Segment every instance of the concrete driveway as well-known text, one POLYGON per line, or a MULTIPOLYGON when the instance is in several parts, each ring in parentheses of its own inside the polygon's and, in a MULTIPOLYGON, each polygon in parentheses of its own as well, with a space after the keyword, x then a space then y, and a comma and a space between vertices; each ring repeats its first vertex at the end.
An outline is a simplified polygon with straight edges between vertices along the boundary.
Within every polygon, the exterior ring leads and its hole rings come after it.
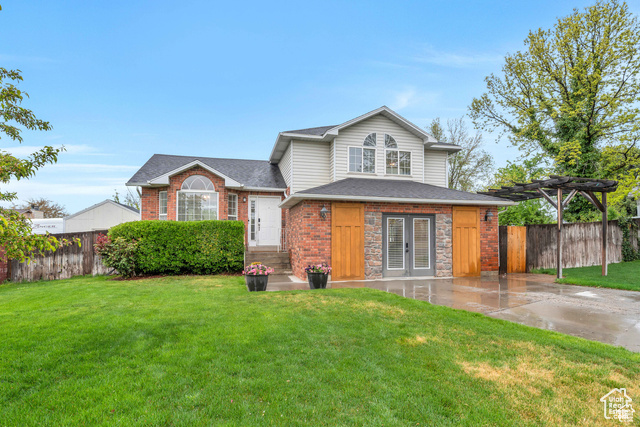
MULTIPOLYGON (((427 301, 431 303, 485 314, 489 316, 623 347, 640 353, 640 292, 585 287, 552 283, 555 277, 547 275, 511 274, 503 278, 494 277, 439 279, 387 279, 372 281, 332 282, 327 287, 334 288, 348 288, 367 287, 394 293, 409 298, 427 301)), ((308 289, 308 284, 286 281, 270 280, 268 290, 308 289)))

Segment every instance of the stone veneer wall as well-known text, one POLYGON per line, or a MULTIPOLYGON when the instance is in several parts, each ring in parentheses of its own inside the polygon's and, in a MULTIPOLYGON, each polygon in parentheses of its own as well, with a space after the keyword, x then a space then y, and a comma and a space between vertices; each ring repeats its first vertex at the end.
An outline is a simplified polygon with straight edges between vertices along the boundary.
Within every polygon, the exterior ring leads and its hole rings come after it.
POLYGON ((372 279, 381 278, 383 268, 382 243, 382 213, 423 214, 435 214, 436 244, 436 277, 452 277, 452 209, 450 205, 417 205, 394 203, 365 203, 365 279, 372 279))
POLYGON ((320 217, 320 211, 323 205, 331 210, 331 202, 314 201, 303 201, 288 210, 287 244, 293 275, 306 280, 305 268, 310 264, 323 263, 331 264, 331 213, 330 211, 324 219, 320 217))

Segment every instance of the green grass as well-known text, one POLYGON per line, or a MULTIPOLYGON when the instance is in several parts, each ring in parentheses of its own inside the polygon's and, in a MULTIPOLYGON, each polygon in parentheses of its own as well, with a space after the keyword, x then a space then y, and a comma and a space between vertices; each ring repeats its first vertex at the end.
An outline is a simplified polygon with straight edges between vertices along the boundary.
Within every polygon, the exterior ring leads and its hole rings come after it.
POLYGON ((84 277, 59 281, 0 286, 0 425, 340 425, 462 425, 605 424, 599 398, 614 387, 626 387, 634 402, 640 399, 640 355, 619 348, 414 300, 371 289, 357 289, 248 293, 240 277, 173 277, 123 282, 84 277))
MULTIPOLYGON (((600 265, 596 266, 573 268, 567 268, 563 269, 563 278, 555 280, 558 283, 572 284, 586 286, 611 288, 627 290, 640 291, 640 261, 633 261, 608 265, 608 276, 602 276, 602 268, 600 265)), ((547 274, 556 275, 556 269, 534 269, 531 273, 540 274, 547 274)))

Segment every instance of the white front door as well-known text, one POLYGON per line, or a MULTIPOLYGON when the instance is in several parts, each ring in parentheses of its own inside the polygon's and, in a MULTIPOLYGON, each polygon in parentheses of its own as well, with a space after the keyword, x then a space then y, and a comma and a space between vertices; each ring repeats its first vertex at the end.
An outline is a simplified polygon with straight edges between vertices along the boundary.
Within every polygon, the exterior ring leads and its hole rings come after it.
POLYGON ((277 246, 280 244, 281 222, 281 210, 278 206, 281 200, 280 197, 257 197, 255 209, 255 244, 261 246, 277 246))

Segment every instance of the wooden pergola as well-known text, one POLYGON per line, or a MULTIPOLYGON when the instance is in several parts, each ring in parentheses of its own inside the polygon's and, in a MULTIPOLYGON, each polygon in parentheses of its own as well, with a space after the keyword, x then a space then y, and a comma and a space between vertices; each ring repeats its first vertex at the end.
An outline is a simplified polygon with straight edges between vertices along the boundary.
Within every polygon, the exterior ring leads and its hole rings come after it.
POLYGON ((516 183, 512 186, 504 186, 499 189, 489 189, 488 191, 479 193, 518 202, 535 199, 543 198, 553 206, 557 211, 558 224, 557 229, 557 277, 562 278, 562 253, 563 245, 562 238, 563 210, 576 195, 580 194, 596 207, 602 214, 602 275, 607 276, 607 247, 608 229, 607 206, 607 193, 617 190, 618 182, 613 180, 598 179, 551 175, 549 179, 539 180, 533 180, 529 183, 516 183), (601 202, 596 196, 596 192, 601 194, 601 202))

